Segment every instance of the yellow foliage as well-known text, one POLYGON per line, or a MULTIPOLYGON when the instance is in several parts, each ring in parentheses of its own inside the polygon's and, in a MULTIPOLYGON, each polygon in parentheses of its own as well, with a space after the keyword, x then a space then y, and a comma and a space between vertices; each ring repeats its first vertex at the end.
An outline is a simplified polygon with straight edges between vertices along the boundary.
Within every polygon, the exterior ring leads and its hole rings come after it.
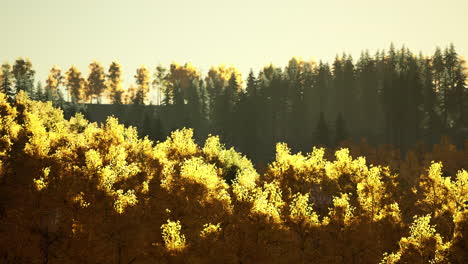
POLYGON ((262 189, 257 189, 257 193, 253 197, 249 197, 253 203, 252 209, 252 213, 267 216, 269 220, 277 223, 281 221, 281 211, 284 205, 284 201, 282 199, 282 194, 277 182, 270 183, 265 183, 262 189))
POLYGON ((335 222, 346 225, 351 225, 352 221, 354 217, 354 213, 355 207, 351 206, 349 194, 345 194, 341 193, 340 197, 334 197, 333 200, 333 205, 334 207, 330 209, 329 215, 330 221, 335 222))
POLYGON ((219 81, 221 87, 227 86, 229 80, 233 74, 235 74, 234 75, 236 79, 236 83, 240 86, 238 87, 242 87, 242 83, 243 81, 242 76, 239 70, 232 66, 227 66, 223 64, 216 67, 212 66, 208 72, 207 77, 207 79, 211 78, 214 81, 219 81))
POLYGON ((400 248, 398 252, 389 255, 385 255, 381 263, 447 263, 448 261, 445 255, 450 244, 443 243, 442 238, 436 231, 434 226, 430 225, 430 215, 425 216, 415 216, 414 221, 410 227, 410 236, 402 238, 399 243, 400 248))
MULTIPOLYGON (((364 157, 354 158, 353 148, 336 150, 334 160, 326 160, 324 148, 314 148, 309 154, 293 153, 284 142, 276 145, 276 158, 261 174, 247 158, 233 149, 226 149, 217 136, 209 136, 202 148, 195 143, 192 129, 175 130, 165 141, 156 143, 139 138, 135 128, 126 128, 111 116, 104 125, 88 122, 79 114, 65 121, 61 111, 53 108, 51 104, 32 101, 21 91, 11 105, 0 92, 0 235, 0 258, 12 263, 48 262, 65 263, 126 262, 157 263, 161 262, 228 263, 344 263, 348 262, 361 263, 463 263, 466 246, 467 226, 468 174, 465 169, 455 173, 445 170, 440 162, 432 163, 424 174, 423 162, 410 155, 406 165, 397 168, 368 165, 364 157)), ((451 153, 456 151, 446 144, 439 146, 439 153, 451 153)), ((291 64, 302 64, 297 60, 291 64)))
POLYGON ((205 238, 206 238, 209 236, 219 234, 219 233, 221 230, 220 223, 214 225, 210 223, 209 224, 205 224, 203 227, 203 229, 200 233, 200 237, 205 238))
POLYGON ((186 246, 186 240, 184 235, 180 233, 181 228, 180 221, 175 222, 173 221, 167 220, 167 223, 162 225, 161 227, 162 231, 162 235, 166 249, 170 251, 179 251, 183 250, 186 246))
POLYGON ((117 213, 122 214, 123 214, 126 208, 130 206, 134 206, 138 201, 136 196, 134 190, 127 190, 124 194, 123 190, 117 190, 115 193, 115 197, 114 208, 117 213))
POLYGON ((318 215, 314 212, 311 204, 309 204, 309 194, 304 195, 297 193, 293 198, 292 202, 290 204, 290 216, 293 221, 297 223, 303 222, 313 224, 311 225, 316 225, 320 224, 318 217, 318 215))
POLYGON ((50 168, 47 168, 43 169, 43 176, 42 176, 38 179, 34 179, 34 183, 37 190, 40 191, 46 188, 48 183, 48 177, 50 172, 50 168))

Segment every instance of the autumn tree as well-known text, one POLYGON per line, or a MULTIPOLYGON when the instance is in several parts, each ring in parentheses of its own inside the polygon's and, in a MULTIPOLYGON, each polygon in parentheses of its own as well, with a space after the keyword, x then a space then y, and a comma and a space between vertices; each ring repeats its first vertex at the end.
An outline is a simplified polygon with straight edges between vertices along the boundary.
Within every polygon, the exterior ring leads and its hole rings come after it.
POLYGON ((57 100, 61 95, 60 88, 63 83, 63 77, 61 73, 61 69, 56 65, 55 65, 50 69, 49 74, 46 80, 46 84, 47 84, 45 88, 46 89, 45 93, 48 100, 57 100))

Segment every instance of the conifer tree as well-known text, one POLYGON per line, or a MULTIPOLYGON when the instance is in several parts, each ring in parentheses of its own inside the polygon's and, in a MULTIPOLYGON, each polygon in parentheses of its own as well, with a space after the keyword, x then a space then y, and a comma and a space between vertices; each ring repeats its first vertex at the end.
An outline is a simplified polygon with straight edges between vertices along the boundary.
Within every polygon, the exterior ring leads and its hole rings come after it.
POLYGON ((188 94, 187 107, 189 123, 189 127, 198 128, 199 128, 201 123, 202 117, 202 113, 200 95, 200 90, 199 83, 198 79, 194 79, 188 88, 188 94))
POLYGON ((154 73, 154 78, 152 82, 153 88, 155 90, 156 96, 156 104, 158 105, 162 104, 165 105, 169 105, 171 100, 171 97, 168 84, 167 81, 167 69, 162 66, 163 65, 158 65, 154 73))
POLYGON ((71 97, 71 101, 76 101, 81 102, 85 100, 85 88, 87 85, 85 80, 82 76, 81 73, 75 65, 72 65, 66 73, 65 78, 65 85, 67 89, 67 90, 71 97))
POLYGON ((89 72, 87 80, 87 85, 85 91, 85 95, 88 100, 92 103, 94 98, 99 104, 102 93, 106 90, 106 78, 103 66, 97 61, 93 61, 89 66, 89 72))
POLYGON ((149 90, 150 77, 150 73, 147 67, 145 66, 141 66, 141 67, 137 69, 135 77, 137 86, 136 94, 133 103, 139 105, 144 105, 146 102, 148 98, 149 90))
POLYGON ((356 79, 355 67, 353 63, 353 59, 351 55, 347 55, 343 54, 343 81, 344 85, 343 90, 343 109, 345 110, 342 114, 344 119, 347 120, 349 125, 355 125, 359 112, 357 111, 358 107, 357 100, 359 95, 357 90, 356 79))
POLYGON ((118 62, 114 61, 109 67, 107 78, 107 85, 108 89, 107 94, 110 101, 114 104, 122 104, 123 102, 123 92, 122 75, 122 71, 121 66, 118 62))
POLYGON ((374 135, 377 126, 378 100, 378 93, 377 70, 375 61, 369 54, 367 50, 361 54, 361 56, 357 64, 357 79, 360 91, 361 97, 361 107, 360 112, 362 120, 361 127, 362 131, 364 131, 364 137, 369 137, 374 135))
POLYGON ((431 57, 424 57, 420 56, 422 83, 423 105, 423 110, 424 118, 422 128, 424 131, 424 138, 429 144, 433 144, 439 139, 441 132, 440 130, 442 125, 440 119, 438 105, 437 100, 438 100, 434 81, 432 61, 431 57))
POLYGON ((45 97, 42 84, 40 81, 38 81, 36 86, 35 93, 35 97, 34 95, 35 100, 42 101, 46 100, 45 99, 45 97))
POLYGON ((12 73, 14 77, 15 81, 15 90, 17 94, 20 91, 25 91, 30 93, 33 89, 34 83, 34 76, 35 72, 32 68, 32 64, 30 60, 28 59, 18 58, 15 62, 13 66, 12 73))
POLYGON ((11 71, 11 66, 7 63, 6 63, 1 66, 0 79, 0 92, 5 93, 9 101, 12 101, 14 97, 15 93, 13 83, 13 75, 11 71))
POLYGON ((259 111, 260 113, 260 108, 259 104, 260 98, 258 91, 258 85, 257 80, 252 70, 250 70, 247 80, 247 84, 245 93, 241 96, 237 110, 239 118, 239 122, 238 126, 241 130, 241 134, 239 137, 244 145, 243 149, 245 153, 251 157, 256 157, 258 148, 259 148, 258 144, 260 139, 260 118, 259 111))

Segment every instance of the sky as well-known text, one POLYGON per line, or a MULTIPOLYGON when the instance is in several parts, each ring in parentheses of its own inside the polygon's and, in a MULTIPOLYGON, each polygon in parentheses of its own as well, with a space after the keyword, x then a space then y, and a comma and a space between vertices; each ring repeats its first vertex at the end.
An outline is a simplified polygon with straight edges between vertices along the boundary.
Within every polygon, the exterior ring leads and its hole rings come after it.
POLYGON ((226 64, 238 68, 245 76, 251 68, 255 72, 270 63, 283 67, 294 56, 331 62, 337 54, 345 52, 357 59, 362 50, 368 49, 372 54, 380 49, 387 49, 393 41, 396 47, 404 45, 413 51, 431 55, 437 46, 444 48, 450 43, 454 44, 460 55, 468 55, 468 0, 395 0, 391 1, 373 0, 230 0, 72 0, 0 0, 0 63, 13 63, 19 56, 30 58, 36 71, 36 80, 44 81, 50 68, 56 63, 65 72, 73 63, 87 76, 89 62, 99 60, 106 69, 113 60, 122 63, 126 85, 133 82, 133 76, 138 67, 145 65, 153 71, 158 64, 168 67, 171 62, 191 62, 205 72, 213 65, 226 64))

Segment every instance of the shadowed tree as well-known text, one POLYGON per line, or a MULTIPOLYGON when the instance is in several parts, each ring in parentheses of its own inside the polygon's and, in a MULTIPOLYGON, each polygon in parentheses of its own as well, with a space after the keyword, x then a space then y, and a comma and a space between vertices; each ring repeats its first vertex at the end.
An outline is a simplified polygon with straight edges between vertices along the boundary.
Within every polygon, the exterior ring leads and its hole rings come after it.
POLYGON ((30 60, 28 59, 18 58, 15 62, 13 66, 12 73, 14 77, 15 81, 15 92, 17 93, 20 91, 25 91, 29 93, 31 93, 33 89, 34 83, 34 76, 35 72, 32 68, 32 64, 30 60))
POLYGON ((106 89, 106 77, 103 66, 97 61, 93 61, 89 66, 89 72, 87 80, 87 84, 85 92, 86 98, 92 103, 95 98, 95 102, 99 103, 102 93, 104 93, 106 89))
POLYGON ((66 73, 65 78, 65 85, 67 90, 71 97, 71 101, 83 102, 85 99, 85 92, 86 82, 84 78, 82 77, 81 73, 75 65, 72 65, 66 73))
POLYGON ((149 91, 150 77, 150 73, 147 67, 145 66, 141 66, 141 67, 137 69, 135 77, 137 86, 136 94, 133 103, 139 105, 144 105, 146 102, 148 98, 149 91))
POLYGON ((378 90, 377 73, 376 62, 369 54, 367 50, 361 54, 361 56, 357 64, 357 81, 359 86, 361 98, 361 106, 360 113, 362 122, 361 123, 361 131, 360 136, 369 138, 375 135, 377 125, 378 101, 378 90))
POLYGON ((13 84, 13 75, 11 71, 11 66, 7 63, 6 63, 1 66, 0 79, 0 92, 5 93, 7 97, 10 102, 13 101, 14 96, 15 92, 13 84))
POLYGON ((40 101, 44 101, 45 99, 44 90, 42 84, 42 82, 38 81, 36 85, 35 91, 34 94, 34 99, 40 101))
POLYGON ((112 104, 122 104, 123 102, 123 95, 122 72, 122 68, 120 64, 114 60, 109 67, 107 77, 107 86, 108 88, 107 95, 109 99, 112 104))
POLYGON ((201 124, 202 120, 202 113, 200 96, 199 91, 200 93, 199 80, 197 79, 193 79, 193 80, 189 87, 188 88, 188 98, 186 108, 187 108, 188 122, 189 127, 195 128, 199 128, 201 124))
POLYGON ((162 66, 163 65, 158 65, 155 71, 153 76, 154 78, 152 82, 152 85, 154 90, 156 94, 156 105, 160 105, 161 104, 165 105, 169 105, 171 101, 171 97, 170 92, 168 88, 167 77, 167 69, 162 66))

